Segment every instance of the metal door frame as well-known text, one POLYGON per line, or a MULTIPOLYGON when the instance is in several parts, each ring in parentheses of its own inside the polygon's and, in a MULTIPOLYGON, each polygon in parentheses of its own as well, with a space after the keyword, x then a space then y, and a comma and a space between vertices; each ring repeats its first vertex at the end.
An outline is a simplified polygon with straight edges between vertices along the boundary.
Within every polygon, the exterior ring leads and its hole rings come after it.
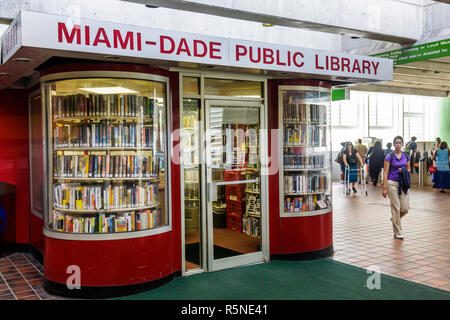
MULTIPOLYGON (((212 181, 209 158, 210 153, 210 136, 208 130, 210 126, 210 110, 215 106, 222 106, 240 108, 252 108, 259 109, 259 125, 260 129, 264 129, 264 105, 260 102, 228 100, 205 100, 204 116, 205 122, 205 128, 206 140, 205 153, 207 157, 204 168, 206 168, 202 175, 203 179, 206 179, 206 186, 207 194, 205 198, 207 239, 207 267, 208 271, 216 271, 229 268, 258 263, 265 261, 264 255, 265 247, 264 243, 265 237, 265 230, 263 221, 267 219, 268 215, 263 213, 269 212, 262 200, 265 198, 265 188, 263 188, 263 171, 260 165, 260 183, 261 189, 260 194, 261 208, 261 251, 252 253, 215 260, 214 258, 213 219, 212 201, 209 201, 210 197, 210 190, 218 185, 237 184, 235 181, 231 182, 223 182, 213 183, 212 181)), ((259 133, 259 151, 260 163, 262 158, 263 140, 259 133)), ((246 183, 246 180, 238 182, 239 184, 246 183)))

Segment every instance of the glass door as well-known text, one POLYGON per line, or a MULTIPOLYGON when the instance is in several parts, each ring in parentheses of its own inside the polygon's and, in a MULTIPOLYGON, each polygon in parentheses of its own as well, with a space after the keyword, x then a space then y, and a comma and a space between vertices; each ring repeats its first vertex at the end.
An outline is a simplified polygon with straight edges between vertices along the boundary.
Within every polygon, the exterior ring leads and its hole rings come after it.
POLYGON ((260 162, 261 146, 260 131, 263 106, 257 102, 239 101, 207 100, 205 104, 206 136, 206 178, 207 200, 207 235, 208 271, 214 271, 263 261, 262 245, 261 196, 261 167, 260 162))

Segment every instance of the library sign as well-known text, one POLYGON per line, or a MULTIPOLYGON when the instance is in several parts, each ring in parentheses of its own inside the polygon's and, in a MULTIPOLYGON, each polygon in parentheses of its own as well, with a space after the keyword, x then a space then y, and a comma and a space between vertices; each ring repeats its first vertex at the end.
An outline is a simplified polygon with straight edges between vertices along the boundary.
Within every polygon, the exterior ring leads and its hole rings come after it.
POLYGON ((107 55, 128 56, 153 59, 239 67, 300 73, 321 74, 325 75, 382 81, 392 81, 393 65, 391 60, 382 58, 361 56, 318 50, 242 40, 194 34, 93 20, 80 18, 46 14, 27 11, 23 11, 20 16, 22 31, 22 46, 35 47, 68 51, 86 52, 107 55))

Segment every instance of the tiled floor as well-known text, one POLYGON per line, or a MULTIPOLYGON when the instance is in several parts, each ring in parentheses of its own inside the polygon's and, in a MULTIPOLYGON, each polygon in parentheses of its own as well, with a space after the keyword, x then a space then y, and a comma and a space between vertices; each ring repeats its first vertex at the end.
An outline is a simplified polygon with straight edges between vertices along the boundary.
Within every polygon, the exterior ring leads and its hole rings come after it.
POLYGON ((59 299, 59 298, 51 296, 43 289, 43 267, 31 254, 25 253, 18 253, 0 252, 0 300, 50 300, 59 299))
MULTIPOLYGON (((410 189, 410 211, 402 220, 404 240, 393 239, 392 225, 390 220, 390 212, 389 201, 381 196, 381 187, 367 186, 368 196, 358 193, 347 196, 343 194, 342 184, 333 184, 334 220, 333 236, 335 253, 332 257, 334 260, 365 268, 376 265, 382 274, 386 274, 445 290, 450 291, 450 192, 442 194, 429 187, 410 189)), ((34 300, 63 299, 47 294, 43 288, 43 267, 29 254, 0 252, 0 300, 17 299, 34 300)))
POLYGON ((368 196, 363 195, 358 187, 358 193, 347 196, 343 195, 343 185, 337 183, 333 185, 334 221, 334 228, 333 232, 335 253, 331 259, 365 268, 373 265, 377 266, 382 274, 390 275, 445 290, 450 291, 450 192, 442 194, 430 187, 413 187, 410 191, 410 209, 408 213, 402 220, 402 224, 404 240, 393 239, 393 233, 389 200, 382 197, 380 187, 367 186, 368 196))

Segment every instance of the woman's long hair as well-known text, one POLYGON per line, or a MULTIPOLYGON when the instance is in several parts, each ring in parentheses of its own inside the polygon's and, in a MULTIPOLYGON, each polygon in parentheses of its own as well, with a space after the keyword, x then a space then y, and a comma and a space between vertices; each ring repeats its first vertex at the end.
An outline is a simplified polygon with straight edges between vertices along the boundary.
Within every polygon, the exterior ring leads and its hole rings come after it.
POLYGON ((382 145, 380 141, 376 141, 373 148, 375 152, 376 151, 382 151, 382 145))
POLYGON ((352 143, 352 142, 349 141, 346 143, 345 150, 349 151, 348 150, 348 145, 351 145, 351 153, 349 154, 353 153, 354 149, 354 147, 352 143))

